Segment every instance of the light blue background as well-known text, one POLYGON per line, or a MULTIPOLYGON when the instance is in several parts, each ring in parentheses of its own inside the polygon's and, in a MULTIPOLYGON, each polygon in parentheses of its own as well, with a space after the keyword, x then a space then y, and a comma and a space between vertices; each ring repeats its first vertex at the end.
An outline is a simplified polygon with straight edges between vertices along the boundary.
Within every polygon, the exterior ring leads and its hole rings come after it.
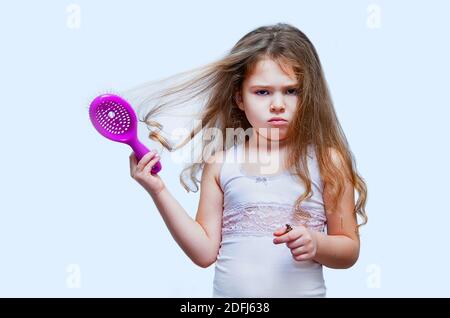
MULTIPOLYGON (((93 129, 88 118, 87 108, 91 99, 106 90, 119 90, 199 66, 219 58, 245 34, 258 26, 280 22, 291 23, 305 32, 317 48, 340 120, 357 161, 358 170, 367 182, 369 191, 368 206, 369 224, 362 228, 362 247, 359 262, 349 270, 324 270, 329 297, 413 297, 450 296, 448 233, 449 129, 448 77, 450 72, 448 35, 450 6, 448 1, 172 1, 106 1, 10 1, 2 4, 0 12, 2 119, 0 127, 2 139, 0 190, 0 296, 47 297, 211 297, 214 265, 204 270, 193 264, 173 240, 149 195, 129 176, 129 147, 106 140, 93 129), (66 7, 72 3, 80 5, 80 28, 68 28, 66 7), (380 28, 370 27, 368 7, 373 3, 380 7, 380 28)), ((199 193, 187 194, 177 179, 182 166, 173 162, 166 151, 162 156, 163 170, 160 174, 173 194, 191 216, 195 217, 199 193)), ((146 127, 141 123, 140 135, 150 148, 155 148, 155 143, 146 138, 146 127)))

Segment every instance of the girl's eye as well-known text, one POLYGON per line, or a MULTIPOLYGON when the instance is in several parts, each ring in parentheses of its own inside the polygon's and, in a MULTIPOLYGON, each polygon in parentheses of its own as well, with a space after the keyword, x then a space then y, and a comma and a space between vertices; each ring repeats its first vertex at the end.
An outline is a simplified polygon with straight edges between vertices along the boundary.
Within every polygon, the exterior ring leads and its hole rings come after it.
MULTIPOLYGON (((255 92, 257 95, 264 96, 268 95, 270 93, 266 90, 259 90, 255 92), (268 94, 265 94, 266 93, 268 94)), ((286 92, 290 95, 297 95, 298 93, 297 89, 288 89, 286 92)))
POLYGON ((258 93, 265 92, 269 92, 266 90, 259 90, 255 92, 257 93, 255 94, 263 96, 267 94, 260 94, 258 93))

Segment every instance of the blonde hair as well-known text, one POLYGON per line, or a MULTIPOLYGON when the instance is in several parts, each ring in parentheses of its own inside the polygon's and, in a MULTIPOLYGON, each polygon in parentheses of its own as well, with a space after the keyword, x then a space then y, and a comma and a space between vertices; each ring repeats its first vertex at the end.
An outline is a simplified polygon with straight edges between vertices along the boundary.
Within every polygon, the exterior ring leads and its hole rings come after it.
POLYGON ((362 225, 367 223, 367 216, 365 210, 367 195, 367 188, 363 179, 357 172, 355 162, 344 133, 337 118, 318 55, 313 45, 304 33, 295 27, 284 23, 279 23, 274 25, 262 26, 248 33, 240 39, 226 56, 204 66, 157 81, 147 83, 125 92, 143 99, 137 107, 140 121, 145 122, 150 131, 149 138, 160 143, 169 151, 174 151, 184 146, 196 136, 202 129, 215 128, 221 131, 222 140, 203 141, 201 154, 199 158, 185 167, 180 174, 180 182, 187 191, 197 192, 201 181, 197 176, 198 172, 202 171, 208 158, 204 156, 204 149, 208 148, 211 155, 219 151, 225 151, 236 143, 236 139, 231 140, 227 137, 226 129, 252 129, 243 111, 239 109, 235 100, 235 93, 240 91, 244 80, 252 71, 259 60, 268 57, 277 62, 282 68, 289 67, 294 71, 299 83, 299 93, 298 106, 288 130, 289 142, 288 146, 289 152, 287 164, 305 185, 306 190, 296 201, 296 207, 300 207, 301 202, 312 197, 311 182, 307 164, 308 145, 313 145, 316 155, 322 180, 330 189, 333 210, 344 191, 344 183, 347 179, 359 193, 354 212, 363 219, 362 225), (200 125, 192 129, 187 137, 177 146, 173 146, 168 138, 164 137, 162 126, 154 117, 193 99, 202 101, 199 119, 200 125), (153 87, 160 88, 166 81, 170 83, 177 79, 181 79, 181 83, 151 93, 153 87), (192 181, 193 187, 188 187, 187 180, 192 181), (334 149, 334 154, 329 149, 334 149))

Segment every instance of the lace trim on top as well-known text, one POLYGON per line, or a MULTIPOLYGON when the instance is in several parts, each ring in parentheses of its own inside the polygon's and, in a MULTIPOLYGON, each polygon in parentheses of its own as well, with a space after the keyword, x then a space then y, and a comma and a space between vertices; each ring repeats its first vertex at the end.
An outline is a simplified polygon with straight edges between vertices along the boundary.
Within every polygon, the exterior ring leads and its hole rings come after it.
POLYGON ((250 203, 237 204, 223 211, 223 217, 222 236, 272 236, 275 230, 288 224, 295 226, 302 225, 319 232, 323 231, 326 223, 326 219, 324 211, 318 208, 303 206, 299 209, 295 209, 293 204, 286 204, 275 202, 256 202, 250 203))

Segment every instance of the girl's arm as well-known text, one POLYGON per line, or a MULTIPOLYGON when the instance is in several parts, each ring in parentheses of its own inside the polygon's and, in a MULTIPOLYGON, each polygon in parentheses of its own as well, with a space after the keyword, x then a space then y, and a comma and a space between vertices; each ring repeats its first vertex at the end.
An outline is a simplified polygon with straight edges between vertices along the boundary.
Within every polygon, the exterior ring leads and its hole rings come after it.
MULTIPOLYGON (((354 188, 348 179, 345 184, 345 190, 341 199, 339 200, 335 211, 330 210, 330 194, 327 190, 327 186, 325 184, 323 195, 327 218, 327 234, 311 231, 316 238, 317 246, 316 254, 314 260, 330 268, 349 268, 356 262, 359 256, 360 244, 356 216, 354 212, 355 205, 354 198, 354 188)), ((335 151, 333 154, 333 160, 343 169, 342 161, 335 151)))
POLYGON ((221 240, 221 229, 223 202, 223 193, 218 183, 218 173, 220 169, 220 162, 214 161, 210 163, 206 163, 202 174, 200 198, 199 206, 195 221, 188 215, 184 209, 166 188, 157 193, 149 192, 171 234, 177 243, 192 261, 199 266, 205 268, 212 264, 216 261, 221 240))

